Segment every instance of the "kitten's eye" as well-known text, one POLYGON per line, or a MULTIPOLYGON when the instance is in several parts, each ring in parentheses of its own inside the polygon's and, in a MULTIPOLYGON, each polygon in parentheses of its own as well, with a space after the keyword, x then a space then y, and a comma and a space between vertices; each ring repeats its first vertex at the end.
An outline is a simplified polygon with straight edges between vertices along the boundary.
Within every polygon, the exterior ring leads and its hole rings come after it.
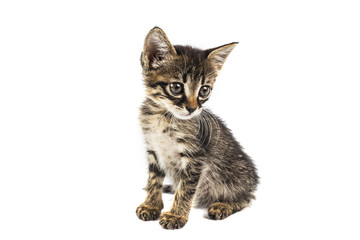
POLYGON ((205 98, 209 96, 211 90, 209 86, 203 86, 200 88, 199 95, 200 97, 205 98))
POLYGON ((175 83, 171 83, 170 86, 170 90, 172 94, 177 95, 182 94, 183 92, 183 85, 181 83, 177 83, 177 82, 175 83))

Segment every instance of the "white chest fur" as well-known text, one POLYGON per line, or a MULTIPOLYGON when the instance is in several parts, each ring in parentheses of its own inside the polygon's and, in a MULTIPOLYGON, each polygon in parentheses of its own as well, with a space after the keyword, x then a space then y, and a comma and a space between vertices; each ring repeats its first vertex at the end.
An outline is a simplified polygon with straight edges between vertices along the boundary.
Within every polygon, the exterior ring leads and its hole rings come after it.
POLYGON ((159 165, 162 170, 169 176, 174 176, 175 172, 186 167, 187 163, 188 163, 187 159, 181 158, 180 155, 184 148, 181 144, 177 143, 176 138, 180 133, 170 131, 164 131, 167 126, 163 126, 161 127, 157 124, 150 128, 151 130, 146 133, 145 136, 148 147, 148 150, 152 150, 156 153, 159 165))

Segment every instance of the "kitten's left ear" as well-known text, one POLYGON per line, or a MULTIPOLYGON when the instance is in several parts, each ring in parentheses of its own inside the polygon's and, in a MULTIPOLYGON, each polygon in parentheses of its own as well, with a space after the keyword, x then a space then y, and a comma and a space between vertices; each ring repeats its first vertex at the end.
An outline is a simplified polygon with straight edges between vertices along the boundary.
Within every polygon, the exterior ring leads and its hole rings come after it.
POLYGON ((239 42, 235 42, 228 44, 215 48, 207 50, 209 53, 207 58, 208 58, 211 63, 217 70, 218 71, 220 71, 226 59, 230 53, 235 47, 238 43, 239 42))

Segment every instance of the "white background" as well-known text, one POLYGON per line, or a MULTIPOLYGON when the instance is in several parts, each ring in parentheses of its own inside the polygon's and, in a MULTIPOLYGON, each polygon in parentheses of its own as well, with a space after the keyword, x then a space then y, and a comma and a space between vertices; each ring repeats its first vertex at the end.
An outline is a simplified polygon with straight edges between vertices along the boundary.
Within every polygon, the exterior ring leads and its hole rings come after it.
MULTIPOLYGON (((205 239, 359 239, 360 196, 359 192, 360 130, 359 98, 360 64, 360 10, 357 1, 178 1, 14 1, 0 1, 0 239, 155 239, 189 239, 197 235, 205 239), (144 143, 138 123, 138 109, 144 96, 139 59, 145 34, 156 25, 162 28, 174 44, 188 44, 202 48, 210 48, 235 41, 240 42, 226 62, 207 107, 223 118, 258 166, 261 183, 257 192, 257 199, 251 207, 222 221, 212 221, 205 218, 206 210, 193 208, 187 225, 180 231, 164 231, 157 222, 142 222, 136 218, 135 209, 144 199, 147 168, 144 143)), ((171 207, 172 195, 164 195, 165 211, 171 207)))

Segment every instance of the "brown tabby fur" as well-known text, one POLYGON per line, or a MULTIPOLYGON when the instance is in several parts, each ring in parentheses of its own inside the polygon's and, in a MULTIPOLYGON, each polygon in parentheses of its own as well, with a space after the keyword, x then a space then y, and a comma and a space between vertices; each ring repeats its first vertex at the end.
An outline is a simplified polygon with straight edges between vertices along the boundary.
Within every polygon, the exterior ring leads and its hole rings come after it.
POLYGON ((191 206, 207 207, 209 218, 217 220, 223 219, 245 208, 254 197, 254 192, 258 183, 258 178, 255 167, 252 161, 232 135, 230 131, 220 119, 208 110, 203 108, 203 104, 207 101, 213 88, 215 80, 226 58, 237 43, 232 43, 208 50, 201 50, 187 46, 173 46, 163 31, 156 27, 149 32, 145 40, 144 47, 141 57, 144 81, 146 88, 146 99, 141 107, 140 120, 147 148, 149 167, 149 175, 146 187, 147 196, 143 204, 138 207, 136 211, 138 217, 144 221, 160 219, 159 224, 166 229, 180 229, 186 224, 191 206), (160 214, 163 207, 162 196, 163 180, 166 175, 174 182, 170 190, 167 185, 166 191, 175 191, 174 201, 170 211, 160 214))

